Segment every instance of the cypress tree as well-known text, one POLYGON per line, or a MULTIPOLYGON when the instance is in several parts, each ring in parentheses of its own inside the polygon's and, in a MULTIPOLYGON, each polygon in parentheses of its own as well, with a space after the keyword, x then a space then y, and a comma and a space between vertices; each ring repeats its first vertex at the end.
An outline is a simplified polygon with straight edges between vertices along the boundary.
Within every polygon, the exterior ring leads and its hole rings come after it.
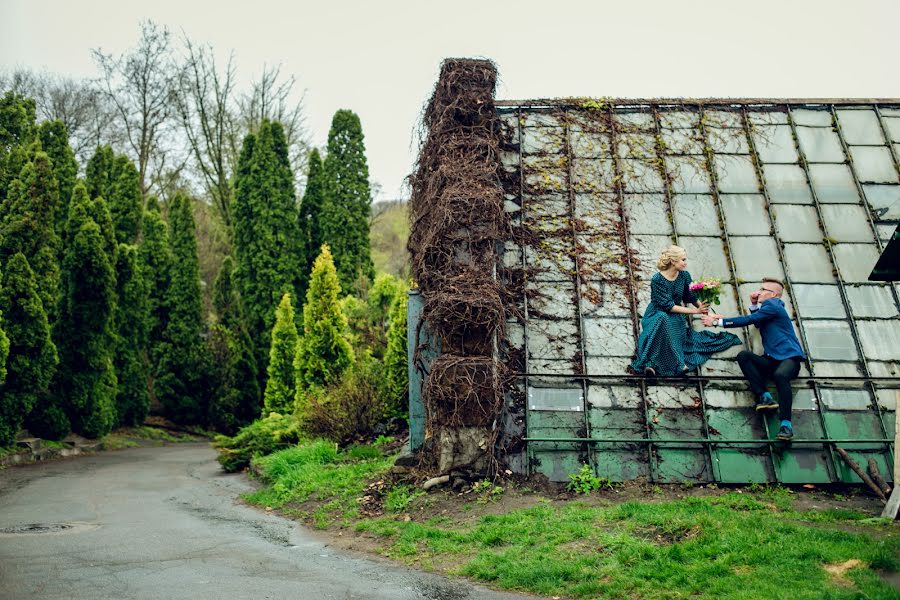
POLYGON ((306 187, 300 207, 299 224, 303 243, 301 269, 301 284, 298 290, 299 298, 304 298, 313 263, 322 245, 325 241, 322 230, 323 209, 325 201, 325 192, 326 182, 321 158, 317 149, 313 149, 309 156, 309 167, 306 187))
MULTIPOLYGON (((3 317, 2 310, 0 310, 0 386, 2 386, 5 381, 7 372, 7 361, 9 353, 9 339, 5 332, 3 324, 3 317)), ((2 273, 0 273, 0 297, 2 297, 2 273)))
POLYGON ((55 386, 56 397, 66 410, 74 430, 88 437, 99 437, 109 432, 116 423, 116 403, 117 383, 113 362, 114 341, 113 316, 116 300, 115 273, 101 228, 91 215, 103 211, 102 200, 90 201, 80 182, 75 189, 70 207, 66 236, 68 241, 62 268, 62 282, 65 293, 61 303, 60 317, 55 330, 60 352, 60 367, 55 386))
POLYGON ((85 178, 88 193, 91 198, 104 197, 111 186, 111 177, 115 155, 111 147, 107 145, 98 146, 93 156, 89 159, 85 169, 85 178))
POLYGON ((7 199, 0 207, 0 261, 6 260, 19 251, 29 258, 30 267, 34 271, 38 293, 50 322, 55 320, 59 298, 59 269, 58 256, 60 245, 55 228, 55 213, 58 202, 58 188, 49 156, 43 152, 36 152, 33 161, 24 166, 18 178, 11 182, 7 199))
POLYGON ((408 385, 407 319, 407 296, 402 290, 395 297, 390 311, 389 326, 387 334, 387 346, 384 359, 386 382, 386 405, 390 414, 397 416, 408 414, 408 403, 407 399, 408 385))
POLYGON ((347 321, 341 310, 338 298, 340 286, 332 257, 327 243, 314 263, 303 313, 303 335, 298 344, 295 363, 298 406, 302 401, 302 394, 309 388, 335 382, 347 367, 351 365, 354 357, 352 348, 345 336, 347 321))
POLYGON ((324 164, 324 175, 326 183, 326 199, 323 211, 322 228, 325 242, 331 247, 342 290, 346 293, 356 290, 361 279, 370 281, 375 274, 371 258, 369 236, 369 219, 371 208, 371 195, 362 128, 358 115, 349 110, 338 110, 334 115, 328 137, 327 154, 324 164))
POLYGON ((276 311, 276 319, 271 335, 272 341, 267 372, 268 376, 264 396, 264 414, 275 413, 286 414, 291 412, 296 394, 296 387, 294 365, 294 361, 297 349, 298 335, 294 320, 294 312, 291 302, 290 294, 285 293, 276 311))
POLYGON ((285 292, 295 296, 301 269, 301 242, 298 223, 299 215, 294 194, 293 179, 284 132, 280 123, 263 121, 257 136, 249 135, 245 138, 237 171, 235 199, 233 205, 234 249, 237 266, 235 276, 243 302, 259 368, 264 370, 268 362, 268 352, 276 305, 285 292))
POLYGON ((114 322, 116 349, 114 356, 114 365, 118 382, 116 401, 118 421, 120 425, 141 425, 149 412, 149 399, 147 387, 149 359, 147 353, 149 316, 147 302, 148 290, 141 272, 136 247, 122 243, 119 247, 116 269, 116 284, 117 298, 114 322))
POLYGON ((36 105, 34 100, 9 91, 0 98, 0 205, 5 200, 10 182, 19 176, 21 170, 28 158, 26 147, 31 145, 35 139, 36 105))
POLYGON ((209 423, 217 430, 231 435, 240 427, 253 421, 260 414, 260 397, 257 367, 250 339, 245 326, 241 302, 233 281, 234 264, 230 256, 226 256, 214 285, 213 304, 218 323, 211 328, 209 342, 211 357, 214 364, 211 400, 209 412, 209 423))
POLYGON ((11 445, 25 417, 32 409, 39 398, 46 394, 58 362, 57 351, 50 337, 50 328, 38 293, 34 275, 23 253, 15 253, 6 264, 2 287, 0 287, 0 306, 9 343, 6 379, 0 391, 0 446, 11 445))
POLYGON ((205 390, 207 363, 206 347, 202 338, 203 326, 199 266, 193 211, 189 198, 179 194, 173 200, 169 208, 169 220, 171 231, 172 268, 166 303, 169 312, 160 350, 158 370, 155 386, 156 394, 165 414, 174 421, 184 423, 205 423, 208 408, 205 390))
POLYGON ((53 170, 58 186, 58 202, 55 212, 55 227, 58 237, 62 239, 68 212, 68 207, 77 177, 78 167, 73 151, 69 144, 68 133, 63 121, 55 120, 42 123, 39 127, 39 136, 42 148, 49 156, 53 166, 53 170))
POLYGON ((138 250, 140 270, 148 289, 147 308, 149 316, 148 327, 148 344, 152 349, 162 342, 165 325, 168 321, 168 309, 167 298, 173 261, 170 247, 168 227, 158 210, 151 210, 156 204, 155 198, 151 197, 148 201, 148 209, 145 213, 142 228, 143 238, 138 250))

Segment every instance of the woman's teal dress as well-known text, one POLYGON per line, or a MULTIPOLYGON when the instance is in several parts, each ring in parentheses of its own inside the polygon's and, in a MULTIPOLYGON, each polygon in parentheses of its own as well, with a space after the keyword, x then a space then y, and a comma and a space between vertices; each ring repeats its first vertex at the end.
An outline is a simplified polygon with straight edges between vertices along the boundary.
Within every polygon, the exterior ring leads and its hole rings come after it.
POLYGON ((670 281, 658 272, 651 278, 651 298, 641 322, 641 333, 638 341, 637 356, 630 366, 639 374, 647 368, 653 368, 659 376, 674 376, 695 368, 707 361, 712 354, 723 351, 732 346, 742 344, 737 336, 728 332, 694 331, 689 325, 688 319, 689 315, 669 312, 674 305, 693 304, 698 301, 689 288, 692 279, 688 271, 681 271, 674 281, 670 281))

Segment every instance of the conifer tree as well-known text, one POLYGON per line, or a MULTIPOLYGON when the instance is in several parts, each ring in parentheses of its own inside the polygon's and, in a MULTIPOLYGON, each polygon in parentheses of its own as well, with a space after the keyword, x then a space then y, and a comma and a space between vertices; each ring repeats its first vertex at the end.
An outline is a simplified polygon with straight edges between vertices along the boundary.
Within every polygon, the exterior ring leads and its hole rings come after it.
POLYGON ((295 296, 301 267, 301 242, 298 223, 299 216, 294 193, 293 180, 283 128, 279 122, 263 121, 257 135, 249 135, 245 138, 238 166, 235 197, 233 206, 235 273, 260 369, 264 371, 268 362, 268 352, 276 305, 285 292, 295 296))
POLYGON ((321 252, 314 264, 303 312, 303 335, 298 344, 295 363, 298 406, 302 401, 302 394, 310 388, 335 382, 347 367, 352 364, 354 357, 353 350, 345 335, 347 321, 341 310, 339 300, 340 286, 330 250, 327 244, 322 246, 321 252))
POLYGON ((183 195, 178 195, 172 200, 169 210, 172 262, 171 275, 166 302, 168 309, 168 317, 161 345, 155 391, 166 415, 175 422, 200 424, 205 423, 208 405, 204 387, 208 367, 206 347, 201 335, 203 331, 202 305, 196 235, 191 201, 183 195))
POLYGON ((322 229, 323 209, 325 201, 325 186, 326 182, 321 158, 317 149, 313 149, 310 153, 308 174, 306 187, 300 207, 299 223, 303 244, 301 270, 301 284, 298 290, 299 298, 304 298, 313 263, 319 252, 324 240, 322 229))
POLYGON ((7 199, 0 206, 0 261, 4 261, 19 251, 29 258, 29 263, 35 275, 37 290, 48 318, 51 322, 55 320, 59 298, 59 269, 58 256, 60 244, 55 228, 55 212, 58 202, 58 188, 49 156, 43 152, 36 152, 33 161, 24 166, 18 178, 11 182, 7 199))
POLYGON ((88 193, 91 198, 104 197, 111 186, 111 177, 115 155, 111 147, 107 145, 98 146, 93 156, 89 159, 85 169, 85 179, 88 193))
POLYGON ((326 199, 323 211, 322 228, 324 240, 331 247, 342 290, 346 294, 357 290, 361 278, 370 281, 375 274, 371 257, 369 237, 369 219, 371 208, 371 196, 368 167, 365 155, 364 138, 359 118, 355 113, 349 110, 338 110, 333 117, 327 145, 327 155, 324 162, 324 175, 326 183, 326 199))
POLYGON ((170 247, 168 227, 159 212, 155 197, 149 197, 148 202, 148 209, 145 213, 142 228, 143 238, 138 250, 140 269, 148 289, 147 308, 149 316, 148 327, 148 343, 151 349, 157 347, 162 342, 165 325, 168 321, 168 306, 167 299, 173 261, 170 247))
MULTIPOLYGON (((0 310, 0 390, 5 381, 7 372, 7 360, 9 353, 9 340, 4 330, 2 310, 0 310)), ((0 297, 2 297, 2 272, 0 272, 0 297)))
POLYGON ((276 319, 271 335, 272 341, 267 372, 268 376, 264 396, 264 415, 274 412, 284 414, 292 412, 296 391, 294 363, 297 349, 298 336, 290 294, 284 293, 276 311, 276 319))
POLYGON ((19 176, 22 168, 29 158, 26 149, 35 140, 36 104, 34 100, 9 91, 0 98, 0 205, 5 200, 10 182, 19 176))
POLYGON ((390 312, 389 326, 387 334, 387 346, 384 359, 386 382, 386 405, 390 414, 400 416, 408 413, 408 382, 407 319, 407 296, 402 290, 395 297, 390 312))
POLYGON ((234 265, 230 256, 226 256, 216 280, 214 288, 213 305, 218 321, 210 330, 209 344, 213 367, 209 416, 209 424, 217 430, 231 435, 240 427, 253 421, 260 414, 260 397, 257 368, 251 342, 245 326, 240 298, 233 280, 234 265))
POLYGON ((68 207, 77 177, 78 167, 73 150, 69 145, 68 132, 62 121, 55 120, 42 123, 39 127, 39 136, 43 151, 47 153, 52 163, 53 170, 58 186, 58 202, 55 208, 55 226, 57 237, 62 238, 68 213, 68 207))
POLYGON ((149 358, 147 353, 149 316, 147 302, 148 290, 141 272, 136 247, 122 243, 118 250, 116 273, 117 298, 114 323, 116 337, 115 344, 114 365, 118 382, 116 401, 118 421, 120 425, 134 426, 142 424, 149 410, 149 398, 147 389, 149 358))
POLYGON ((0 446, 11 445, 25 417, 32 409, 40 397, 46 394, 58 362, 56 349, 50 337, 50 330, 41 300, 38 295, 35 277, 23 253, 15 253, 6 264, 0 294, 0 306, 9 343, 6 379, 0 390, 0 446))
POLYGON ((143 197, 141 191, 140 176, 133 162, 125 154, 115 155, 110 146, 103 146, 98 148, 94 155, 89 161, 86 169, 88 189, 92 198, 102 197, 109 208, 115 236, 118 243, 135 243, 141 225, 143 197))
POLYGON ((61 303, 59 320, 55 328, 55 336, 60 352, 60 366, 54 387, 56 396, 65 408, 74 430, 88 437, 99 437, 108 433, 116 423, 116 402, 117 384, 113 361, 114 342, 115 338, 112 323, 116 300, 115 273, 101 228, 91 216, 98 211, 97 201, 90 201, 80 182, 75 189, 70 207, 66 236, 68 241, 62 267, 62 287, 66 291, 61 303))

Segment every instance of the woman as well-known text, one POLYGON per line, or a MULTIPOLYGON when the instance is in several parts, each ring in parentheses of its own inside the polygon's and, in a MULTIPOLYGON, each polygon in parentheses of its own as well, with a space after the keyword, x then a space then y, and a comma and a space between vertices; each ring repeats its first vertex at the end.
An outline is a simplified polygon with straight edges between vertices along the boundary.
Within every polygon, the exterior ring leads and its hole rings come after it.
POLYGON ((642 329, 638 342, 637 357, 630 366, 636 372, 652 376, 669 376, 682 375, 704 363, 711 355, 741 343, 739 338, 733 334, 725 332, 695 331, 691 328, 687 315, 708 313, 708 307, 697 299, 690 289, 691 277, 687 270, 687 256, 684 249, 673 245, 663 251, 657 262, 658 271, 651 279, 651 299, 642 319, 642 329))

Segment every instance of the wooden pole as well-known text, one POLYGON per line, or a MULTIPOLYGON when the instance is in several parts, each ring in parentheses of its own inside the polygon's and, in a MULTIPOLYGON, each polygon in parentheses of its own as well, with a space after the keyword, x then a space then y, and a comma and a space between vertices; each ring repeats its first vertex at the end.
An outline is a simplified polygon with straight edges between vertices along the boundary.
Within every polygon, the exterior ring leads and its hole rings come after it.
POLYGON ((888 502, 883 511, 881 516, 892 519, 896 519, 900 505, 900 486, 898 486, 898 480, 900 480, 900 390, 895 390, 895 429, 894 452, 893 491, 888 502))
POLYGON ((843 448, 835 447, 835 450, 841 457, 862 480, 882 501, 886 503, 887 499, 882 491, 865 472, 847 453, 843 448))

